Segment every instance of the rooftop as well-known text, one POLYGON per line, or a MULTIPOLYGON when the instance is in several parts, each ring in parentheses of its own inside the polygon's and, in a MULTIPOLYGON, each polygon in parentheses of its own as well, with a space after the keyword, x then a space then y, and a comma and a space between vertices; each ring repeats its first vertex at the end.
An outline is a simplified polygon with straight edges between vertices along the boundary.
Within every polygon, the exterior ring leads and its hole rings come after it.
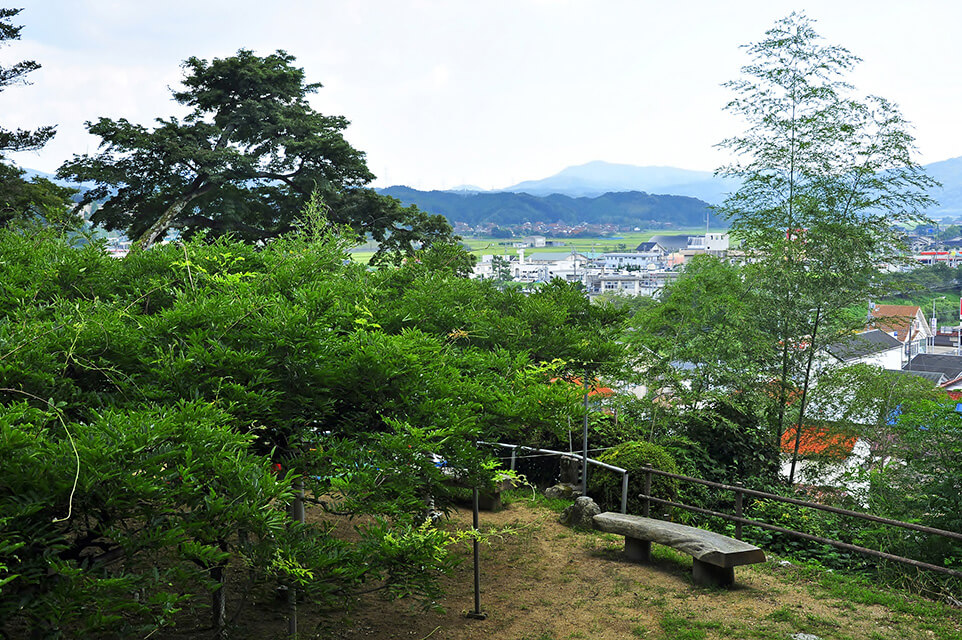
POLYGON ((900 342, 890 334, 878 329, 874 329, 853 335, 844 340, 829 345, 826 350, 840 360, 845 361, 883 352, 900 347, 900 342))

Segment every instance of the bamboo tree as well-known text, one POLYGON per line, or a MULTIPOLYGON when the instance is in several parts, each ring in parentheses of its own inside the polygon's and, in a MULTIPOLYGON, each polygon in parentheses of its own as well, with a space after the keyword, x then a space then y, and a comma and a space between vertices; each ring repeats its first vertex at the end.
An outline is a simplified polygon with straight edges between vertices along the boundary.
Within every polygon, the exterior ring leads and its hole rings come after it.
MULTIPOLYGON (((793 387, 800 386, 804 397, 812 381, 811 352, 851 327, 842 326, 840 310, 869 295, 881 263, 897 260, 899 244, 892 225, 922 221, 924 211, 933 203, 926 190, 935 184, 913 159, 914 146, 908 123, 893 103, 875 96, 859 97, 844 78, 861 60, 843 47, 825 44, 805 14, 794 13, 776 23, 759 42, 745 46, 752 61, 742 69, 742 77, 725 84, 736 95, 725 108, 748 123, 745 132, 719 144, 733 153, 735 160, 717 173, 741 180, 742 185, 719 209, 731 222, 733 232, 745 240, 755 270, 768 289, 766 314, 774 348, 779 350, 778 364, 773 373, 778 382, 777 415, 772 441, 777 444, 785 430, 793 387)), ((801 402, 795 419, 800 437, 805 405, 801 402)))

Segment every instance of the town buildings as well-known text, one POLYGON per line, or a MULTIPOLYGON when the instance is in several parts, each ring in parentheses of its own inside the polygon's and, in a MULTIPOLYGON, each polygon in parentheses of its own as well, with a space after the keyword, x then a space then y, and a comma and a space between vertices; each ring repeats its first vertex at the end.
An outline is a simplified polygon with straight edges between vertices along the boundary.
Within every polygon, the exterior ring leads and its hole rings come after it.
POLYGON ((696 255, 706 254, 724 257, 729 250, 729 238, 727 233, 709 233, 704 236, 657 236, 629 251, 599 253, 574 251, 562 252, 527 251, 536 248, 549 247, 551 243, 543 236, 530 236, 514 244, 515 253, 483 256, 475 267, 473 277, 531 284, 559 278, 569 282, 581 282, 589 296, 607 294, 657 296, 667 283, 676 278, 682 265, 696 255))

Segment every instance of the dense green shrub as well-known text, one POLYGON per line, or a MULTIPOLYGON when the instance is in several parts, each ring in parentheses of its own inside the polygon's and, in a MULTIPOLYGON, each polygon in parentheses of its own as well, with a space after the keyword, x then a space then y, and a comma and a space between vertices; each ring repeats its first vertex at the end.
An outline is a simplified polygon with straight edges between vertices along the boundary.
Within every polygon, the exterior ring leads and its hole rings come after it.
POLYGON ((26 628, 45 635, 147 636, 174 625, 190 609, 218 605, 220 575, 233 590, 254 582, 298 588, 301 600, 325 608, 347 607, 360 591, 380 588, 394 595, 436 600, 440 574, 449 567, 447 534, 422 529, 426 497, 444 509, 449 491, 434 458, 445 459, 468 483, 490 483, 493 471, 474 440, 557 438, 579 407, 580 395, 549 381, 616 351, 606 343, 619 326, 608 309, 588 304, 572 287, 558 283, 528 297, 457 277, 446 257, 374 272, 350 261, 338 232, 322 224, 257 248, 223 239, 159 246, 115 260, 94 243, 78 249, 47 229, 32 234, 0 229, 0 636, 19 637, 26 628), (287 512, 300 481, 329 508, 314 523, 292 525, 287 512), (356 517, 371 522, 350 545, 331 534, 337 520, 356 517), (565 358, 543 363, 539 354, 554 354, 562 341, 565 358))
MULTIPOLYGON (((640 514, 642 510, 642 500, 637 496, 644 492, 645 475, 644 470, 647 465, 655 469, 672 473, 679 473, 675 462, 665 449, 649 442, 641 441, 629 441, 611 448, 596 457, 599 461, 626 469, 629 473, 628 496, 628 513, 640 514)), ((604 509, 616 511, 620 509, 622 485, 622 475, 597 467, 590 467, 588 492, 604 509)), ((678 480, 660 475, 652 475, 651 495, 658 498, 674 501, 678 494, 678 480)), ((663 507, 652 504, 652 513, 663 513, 663 507)))
MULTIPOLYGON (((852 544, 859 544, 859 531, 875 525, 831 513, 768 499, 745 500, 746 517, 783 528, 852 544)), ((772 553, 807 560, 816 560, 826 566, 839 568, 844 567, 850 570, 858 570, 866 566, 866 556, 840 550, 832 546, 769 530, 745 526, 745 539, 772 553)), ((804 499, 804 496, 794 496, 804 499)))

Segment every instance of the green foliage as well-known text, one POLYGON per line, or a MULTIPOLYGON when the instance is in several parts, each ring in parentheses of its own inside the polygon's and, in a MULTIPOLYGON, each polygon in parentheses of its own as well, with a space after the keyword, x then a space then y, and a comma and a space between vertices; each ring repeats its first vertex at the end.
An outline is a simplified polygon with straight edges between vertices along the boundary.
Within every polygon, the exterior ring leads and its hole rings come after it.
POLYGON ((695 257, 676 281, 667 285, 661 296, 661 304, 644 306, 635 312, 631 320, 632 331, 627 334, 626 342, 632 348, 647 381, 658 389, 658 393, 671 397, 675 410, 686 411, 720 399, 731 402, 732 394, 756 387, 760 372, 770 359, 772 339, 761 332, 756 316, 758 306, 757 293, 741 268, 705 254, 695 257))
MULTIPOLYGON (((638 514, 642 512, 642 502, 638 497, 644 490, 645 477, 644 468, 649 466, 656 470, 678 473, 678 469, 670 454, 663 447, 644 441, 629 441, 611 448, 596 456, 599 461, 626 469, 629 473, 628 499, 627 512, 638 514)), ((605 508, 616 511, 620 508, 622 481, 622 475, 609 471, 592 468, 589 478, 588 492, 605 508)), ((678 494, 678 481, 672 478, 652 474, 651 495, 664 500, 674 500, 678 494)), ((652 503, 652 511, 659 514, 664 507, 652 503)))
POLYGON ((181 403, 164 410, 110 410, 91 417, 89 422, 62 422, 59 410, 32 409, 25 400, 0 407, 0 508, 10 517, 4 519, 0 533, 6 547, 0 561, 10 569, 0 602, 0 616, 12 629, 26 627, 51 633, 68 629, 77 634, 140 633, 165 624, 177 610, 197 605, 196 597, 213 587, 208 577, 210 568, 224 563, 231 550, 255 563, 273 545, 272 538, 287 524, 282 513, 264 506, 289 499, 289 481, 273 476, 260 458, 249 453, 250 438, 227 427, 225 413, 205 403, 181 403), (247 548, 239 549, 234 535, 239 527, 249 531, 247 548), (129 597, 134 591, 142 595, 134 601, 129 597))
MULTIPOLYGON (((852 544, 859 544, 863 542, 858 535, 859 530, 866 529, 865 523, 838 515, 771 500, 759 499, 746 503, 746 517, 788 529, 852 544)), ((747 527, 746 539, 772 553, 804 560, 814 560, 827 567, 843 568, 854 573, 871 569, 862 555, 839 550, 835 547, 768 530, 747 527)))
POLYGON ((706 255, 694 258, 677 280, 665 287, 660 304, 640 308, 631 318, 631 329, 624 340, 633 353, 642 380, 649 388, 645 421, 651 423, 647 438, 657 441, 666 438, 689 442, 694 447, 692 459, 700 462, 689 470, 692 475, 725 482, 761 478, 766 485, 777 477, 778 441, 772 437, 769 412, 773 401, 771 390, 763 383, 771 377, 777 350, 776 338, 763 330, 758 318, 759 288, 746 269, 706 255), (711 452, 709 457, 696 452, 711 452))
POLYGON ((0 227, 15 223, 44 222, 67 228, 78 227, 79 219, 71 215, 69 210, 72 205, 70 197, 76 190, 59 186, 43 178, 35 177, 29 181, 23 179, 24 171, 0 162, 0 227))
MULTIPOLYGON (((0 126, 0 159, 4 151, 19 151, 39 149, 55 134, 55 126, 45 126, 33 131, 18 129, 11 131, 0 126)), ((27 60, 16 63, 9 67, 0 67, 0 92, 8 86, 19 84, 26 84, 25 75, 40 68, 40 64, 34 61, 27 60)), ((13 25, 10 20, 19 14, 22 9, 0 8, 0 46, 7 41, 19 39, 22 27, 13 25)))
POLYGON ((313 109, 306 98, 321 85, 306 83, 303 70, 293 65, 294 57, 281 50, 262 58, 243 48, 235 56, 209 61, 193 57, 184 62, 184 89, 174 92, 174 100, 192 110, 184 119, 160 118, 153 130, 121 119, 102 118, 86 125, 91 133, 102 138, 102 151, 94 155, 75 156, 58 170, 58 176, 98 184, 84 195, 81 204, 105 199, 91 221, 124 232, 145 248, 164 239, 170 229, 179 229, 187 237, 204 229, 212 236, 231 234, 249 241, 262 241, 292 230, 309 195, 317 190, 330 207, 329 217, 334 223, 349 225, 358 239, 369 235, 383 246, 372 262, 388 259, 389 253, 412 253, 417 246, 451 241, 450 226, 441 216, 431 216, 362 187, 373 179, 362 154, 342 137, 348 122, 343 117, 322 115, 313 109))
MULTIPOLYGON (((722 169, 723 174, 741 178, 744 184, 721 208, 750 247, 767 250, 784 244, 801 234, 806 245, 819 242, 820 234, 851 233, 854 225, 873 233, 862 240, 886 255, 894 249, 891 224, 921 221, 920 214, 931 202, 924 189, 933 183, 911 159, 913 144, 908 125, 894 104, 876 96, 857 97, 844 79, 860 60, 843 47, 823 44, 806 15, 794 13, 776 22, 762 40, 746 47, 752 61, 742 69, 743 77, 726 84, 735 94, 726 109, 748 122, 745 134, 725 140, 722 145, 739 155, 739 161, 722 169)), ((878 260, 881 253, 865 257, 878 260)))
POLYGON ((222 588, 214 577, 231 572, 229 583, 295 586, 301 596, 325 608, 348 607, 358 592, 379 587, 394 595, 435 600, 452 540, 422 526, 429 497, 442 510, 450 504, 449 472, 470 485, 492 483, 494 468, 473 441, 505 437, 526 442, 557 441, 571 416, 580 416, 580 392, 549 381, 616 355, 606 342, 619 327, 611 309, 590 305, 574 288, 557 284, 529 297, 459 277, 465 265, 457 247, 431 247, 403 266, 371 272, 347 259, 347 242, 326 219, 308 211, 303 226, 260 249, 222 237, 158 246, 116 261, 95 243, 76 249, 53 231, 0 230, 0 561, 4 634, 28 627, 93 634, 143 635, 171 625, 222 588), (326 514, 314 523, 292 524, 286 514, 294 481, 306 484, 308 501, 321 499, 326 514), (352 544, 333 533, 336 523, 349 517, 364 523, 352 544), (549 359, 557 349, 571 361, 549 359))
MULTIPOLYGON (((879 465, 871 475, 870 501, 873 511, 895 519, 905 520, 951 531, 962 531, 962 468, 959 463, 962 458, 962 415, 955 410, 956 403, 944 400, 917 399, 900 404, 892 427, 893 437, 885 453, 891 457, 886 464, 879 465)), ((879 531, 875 537, 880 543, 901 555, 912 555, 933 563, 962 570, 962 544, 947 539, 896 532, 879 531)))
POLYGON ((914 149, 910 126, 893 103, 876 96, 858 96, 844 78, 860 60, 843 47, 824 44, 805 15, 794 13, 776 22, 762 40, 746 47, 751 59, 739 79, 726 84, 735 95, 726 108, 748 124, 744 133, 721 142, 721 146, 733 152, 737 159, 719 173, 742 180, 741 187, 727 198, 719 210, 732 222, 732 231, 744 240, 753 257, 749 270, 756 294, 759 328, 770 336, 780 352, 779 364, 771 367, 763 382, 776 381, 777 410, 773 416, 772 447, 791 424, 804 423, 809 391, 814 387, 816 351, 863 324, 844 310, 857 301, 877 294, 879 264, 899 261, 901 245, 894 225, 917 223, 932 202, 926 190, 935 184, 912 158, 914 149))

